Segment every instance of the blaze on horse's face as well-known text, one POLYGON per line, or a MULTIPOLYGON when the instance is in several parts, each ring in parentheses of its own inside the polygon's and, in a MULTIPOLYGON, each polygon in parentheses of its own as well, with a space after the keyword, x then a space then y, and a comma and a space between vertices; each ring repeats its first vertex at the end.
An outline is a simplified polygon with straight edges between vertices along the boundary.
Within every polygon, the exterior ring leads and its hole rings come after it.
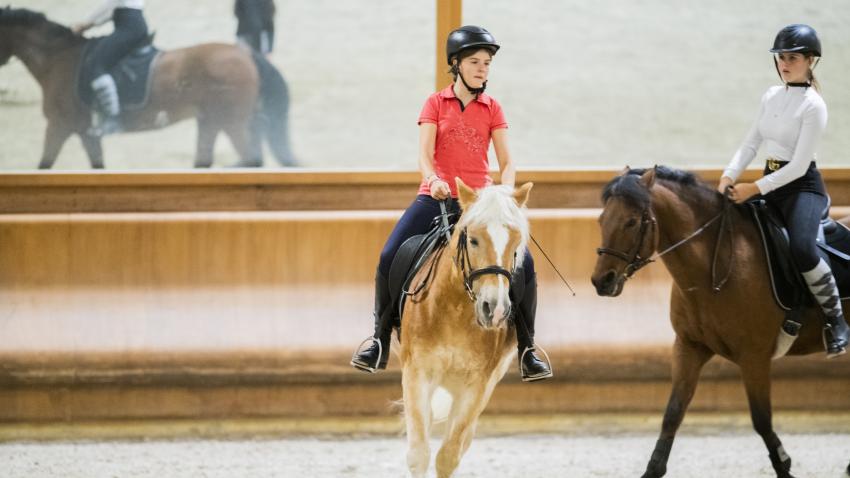
POLYGON ((601 229, 602 243, 591 280, 599 296, 615 297, 621 294, 629 271, 627 266, 637 258, 648 258, 655 249, 655 228, 650 215, 649 191, 654 183, 655 175, 654 170, 650 170, 642 176, 629 175, 628 168, 622 175, 612 181, 606 189, 607 198, 598 221, 601 229))
MULTIPOLYGON (((532 184, 527 183, 512 192, 498 189, 502 186, 493 187, 493 191, 480 191, 482 202, 497 199, 489 205, 484 205, 489 211, 476 208, 480 196, 470 189, 457 179, 461 206, 466 213, 477 217, 469 222, 462 219, 462 227, 466 227, 466 244, 469 260, 469 271, 495 266, 513 273, 517 265, 517 261, 522 261, 528 234, 527 220, 520 209, 527 201, 532 184), (501 198, 482 197, 490 194, 501 194, 501 198), (507 215, 500 209, 511 209, 507 215)), ((472 289, 475 296, 475 310, 477 323, 484 329, 506 327, 511 310, 510 291, 510 281, 506 276, 496 273, 487 273, 476 277, 472 282, 472 289)))

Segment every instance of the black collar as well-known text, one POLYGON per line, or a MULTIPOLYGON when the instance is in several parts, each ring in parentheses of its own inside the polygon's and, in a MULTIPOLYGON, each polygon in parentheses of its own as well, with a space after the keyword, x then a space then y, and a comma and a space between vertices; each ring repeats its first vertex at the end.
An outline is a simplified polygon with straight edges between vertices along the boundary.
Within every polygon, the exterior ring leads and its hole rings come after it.
POLYGON ((788 87, 811 87, 811 84, 809 83, 792 83, 790 82, 785 84, 788 87))

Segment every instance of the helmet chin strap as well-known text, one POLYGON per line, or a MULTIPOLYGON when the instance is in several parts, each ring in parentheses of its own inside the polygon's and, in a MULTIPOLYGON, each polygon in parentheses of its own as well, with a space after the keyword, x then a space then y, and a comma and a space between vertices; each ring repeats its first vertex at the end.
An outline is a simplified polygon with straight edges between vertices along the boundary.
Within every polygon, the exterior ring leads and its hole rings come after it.
POLYGON ((469 92, 475 96, 477 96, 484 92, 486 88, 487 82, 485 81, 480 88, 474 88, 469 85, 466 81, 457 63, 452 64, 452 70, 461 80, 464 86, 469 92))

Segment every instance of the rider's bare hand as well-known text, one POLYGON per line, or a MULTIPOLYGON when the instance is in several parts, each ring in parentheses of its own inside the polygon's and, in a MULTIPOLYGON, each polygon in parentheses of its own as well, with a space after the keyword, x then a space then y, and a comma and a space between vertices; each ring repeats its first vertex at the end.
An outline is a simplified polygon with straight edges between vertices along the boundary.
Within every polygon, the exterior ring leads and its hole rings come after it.
POLYGON ((722 194, 725 194, 725 191, 728 186, 732 186, 735 182, 730 178, 726 176, 721 177, 721 178, 717 187, 717 191, 722 194))
POLYGON ((430 186, 431 197, 438 200, 443 200, 449 197, 451 193, 449 186, 445 181, 437 179, 433 181, 430 186))

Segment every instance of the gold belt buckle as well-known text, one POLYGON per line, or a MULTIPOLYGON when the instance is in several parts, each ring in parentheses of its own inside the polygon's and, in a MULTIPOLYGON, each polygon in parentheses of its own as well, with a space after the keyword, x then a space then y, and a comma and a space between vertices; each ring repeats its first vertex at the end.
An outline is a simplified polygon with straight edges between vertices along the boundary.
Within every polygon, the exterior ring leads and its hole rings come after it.
POLYGON ((776 171, 780 168, 780 164, 777 160, 770 156, 767 160, 767 166, 770 171, 776 171))

